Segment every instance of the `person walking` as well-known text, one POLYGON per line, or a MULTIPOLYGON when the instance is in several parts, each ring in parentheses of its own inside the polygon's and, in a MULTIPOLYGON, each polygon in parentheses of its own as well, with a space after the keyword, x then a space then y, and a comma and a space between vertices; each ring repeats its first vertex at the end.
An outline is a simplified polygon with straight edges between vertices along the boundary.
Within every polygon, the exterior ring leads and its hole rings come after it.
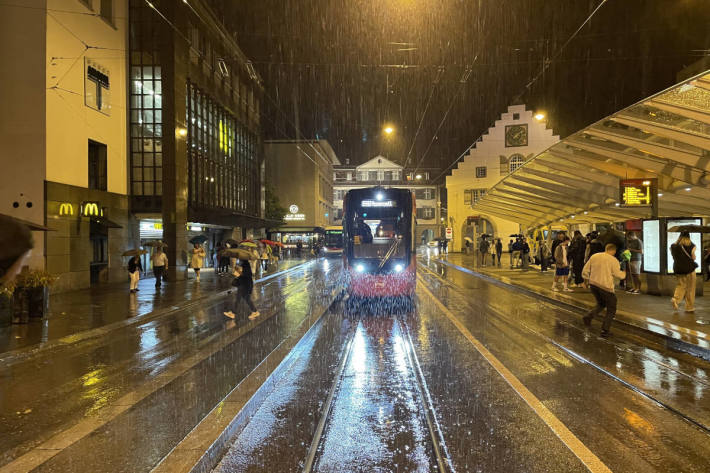
POLYGON ((153 272, 156 280, 155 285, 156 288, 161 288, 162 280, 165 278, 166 272, 168 268, 168 259, 164 252, 163 253, 162 247, 158 246, 155 250, 151 257, 151 260, 153 268, 153 272))
POLYGON ((138 284, 140 277, 140 272, 143 272, 142 264, 138 255, 129 258, 128 267, 127 267, 130 278, 130 287, 129 292, 134 293, 138 291, 138 284))
POLYGON ((529 269, 530 259, 530 254, 531 250, 527 240, 524 236, 521 240, 521 255, 522 269, 527 271, 529 269))
POLYGON ((555 275, 553 279, 552 290, 558 293, 558 282, 562 280, 563 286, 563 290, 566 292, 573 292, 568 287, 569 266, 568 259, 568 249, 570 241, 568 237, 565 236, 563 240, 556 247, 554 256, 555 264, 555 275))
POLYGON ((549 266, 550 251, 547 244, 547 241, 543 239, 540 242, 538 253, 538 257, 540 261, 541 272, 546 272, 549 266))
POLYGON ((617 308, 617 298, 614 291, 615 279, 623 280, 626 276, 625 272, 621 270, 619 261, 616 257, 617 248, 615 244, 607 243, 604 252, 592 255, 584 267, 582 273, 585 283, 590 289, 596 301, 596 306, 583 317, 584 324, 590 326, 593 318, 606 308, 606 316, 602 324, 601 337, 609 337, 610 330, 617 308))
POLYGON ((520 257, 522 249, 522 244, 520 240, 520 237, 516 237, 515 241, 512 245, 512 259, 511 268, 520 266, 520 257))
POLYGON ((496 253, 498 261, 497 262, 497 266, 501 268, 501 261, 503 249, 502 241, 499 237, 496 241, 495 248, 496 253))
POLYGON ((482 267, 486 266, 488 251, 489 253, 489 243, 486 238, 482 236, 479 245, 479 251, 480 263, 482 267))
POLYGON ((679 305, 682 300, 685 300, 685 312, 690 313, 694 312, 694 307, 696 287, 696 272, 697 264, 695 260, 695 256, 696 247, 691 241, 689 232, 681 232, 679 237, 675 243, 671 245, 671 253, 673 260, 673 272, 675 273, 677 284, 671 302, 675 311, 679 310, 679 305))
POLYGON ((206 255, 205 249, 198 244, 196 242, 191 252, 191 256, 190 267, 194 270, 196 277, 196 282, 200 282, 200 270, 204 264, 204 259, 206 255))
POLYGON ((573 287, 581 286, 583 282, 582 274, 582 270, 585 263, 584 259, 585 255, 586 246, 584 238, 582 234, 579 230, 575 230, 569 248, 569 260, 571 264, 574 279, 573 282, 573 287))
POLYGON ((514 240, 510 239, 508 245, 508 249, 510 266, 512 269, 513 265, 513 241, 514 240))
POLYGON ((270 252, 270 248, 267 244, 261 243, 260 253, 260 257, 261 267, 262 273, 268 270, 268 266, 270 252))
MULTIPOLYGON (((260 313, 256 308, 252 300, 253 284, 253 276, 249 260, 240 260, 240 266, 239 264, 233 273, 235 277, 232 283, 232 285, 238 288, 235 300, 235 309, 238 305, 240 300, 244 300, 252 312, 250 314, 248 319, 252 320, 259 317, 260 313)), ((225 316, 231 319, 236 318, 232 309, 223 313, 225 316)))
POLYGON ((628 233, 627 250, 631 253, 628 267, 632 283, 632 287, 628 287, 627 292, 634 294, 640 294, 641 283, 640 279, 640 275, 642 263, 643 247, 643 243, 641 239, 640 240, 634 231, 628 233))

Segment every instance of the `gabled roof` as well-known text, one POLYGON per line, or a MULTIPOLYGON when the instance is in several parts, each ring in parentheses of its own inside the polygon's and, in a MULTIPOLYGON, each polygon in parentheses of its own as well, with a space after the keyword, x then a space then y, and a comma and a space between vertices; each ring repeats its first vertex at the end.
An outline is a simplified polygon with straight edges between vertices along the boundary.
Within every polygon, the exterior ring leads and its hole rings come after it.
POLYGON ((402 169, 402 166, 391 161, 380 155, 379 155, 356 167, 358 170, 365 169, 402 169))

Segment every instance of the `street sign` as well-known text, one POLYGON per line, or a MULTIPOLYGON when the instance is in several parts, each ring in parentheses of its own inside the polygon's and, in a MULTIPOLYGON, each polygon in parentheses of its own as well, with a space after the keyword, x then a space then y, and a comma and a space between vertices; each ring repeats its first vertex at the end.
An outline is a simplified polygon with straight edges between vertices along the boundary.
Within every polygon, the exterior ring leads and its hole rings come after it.
POLYGON ((445 235, 447 240, 452 240, 453 238, 453 231, 451 227, 448 227, 447 226, 445 235))

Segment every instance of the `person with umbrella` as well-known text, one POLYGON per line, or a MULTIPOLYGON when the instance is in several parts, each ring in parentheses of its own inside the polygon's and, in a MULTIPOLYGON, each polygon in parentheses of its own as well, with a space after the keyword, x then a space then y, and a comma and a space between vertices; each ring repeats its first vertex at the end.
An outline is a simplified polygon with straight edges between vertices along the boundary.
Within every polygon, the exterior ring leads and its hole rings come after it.
POLYGON ((200 244, 195 242, 192 250, 191 251, 191 258, 190 265, 194 271, 196 276, 196 282, 200 282, 200 270, 203 266, 206 254, 204 248, 200 244))
POLYGON ((134 293, 139 291, 138 287, 138 283, 140 278, 140 273, 144 271, 141 263, 139 254, 134 254, 129 260, 127 268, 130 278, 130 285, 129 292, 134 293))
MULTIPOLYGON (((240 259, 240 264, 232 274, 236 277, 231 284, 239 289, 235 298, 235 307, 239 302, 240 300, 244 300, 252 311, 249 316, 250 321, 256 318, 260 315, 252 300, 251 295, 253 291, 253 276, 249 259, 240 259)), ((235 318, 234 310, 230 310, 223 313, 225 316, 231 319, 235 318)))

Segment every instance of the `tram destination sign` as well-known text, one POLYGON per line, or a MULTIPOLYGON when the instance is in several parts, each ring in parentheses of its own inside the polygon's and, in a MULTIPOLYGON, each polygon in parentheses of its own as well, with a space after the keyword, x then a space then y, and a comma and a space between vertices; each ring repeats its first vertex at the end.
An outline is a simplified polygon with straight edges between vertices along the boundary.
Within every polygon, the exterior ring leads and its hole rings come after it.
POLYGON ((624 179, 620 180, 620 206, 625 207, 657 207, 658 192, 657 178, 642 178, 640 179, 624 179))

